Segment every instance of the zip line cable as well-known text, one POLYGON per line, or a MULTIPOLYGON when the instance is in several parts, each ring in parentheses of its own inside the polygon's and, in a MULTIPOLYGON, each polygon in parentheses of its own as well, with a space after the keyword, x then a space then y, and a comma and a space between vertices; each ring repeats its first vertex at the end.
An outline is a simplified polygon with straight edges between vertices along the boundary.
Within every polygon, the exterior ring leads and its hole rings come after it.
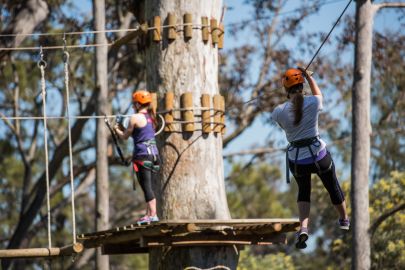
POLYGON ((43 109, 43 113, 44 137, 45 159, 45 163, 46 185, 47 207, 47 212, 48 246, 50 250, 52 248, 51 239, 51 227, 50 204, 50 195, 49 188, 50 184, 49 177, 48 151, 47 134, 47 128, 46 105, 46 90, 45 73, 45 69, 47 65, 43 58, 43 52, 41 48, 40 53, 40 59, 37 64, 40 69, 41 73, 41 88, 43 109))
POLYGON ((350 0, 346 6, 343 11, 340 15, 335 23, 325 38, 316 52, 312 58, 307 66, 306 65, 305 71, 307 70, 312 63, 315 58, 323 46, 324 44, 328 39, 330 35, 336 26, 339 22, 341 18, 344 14, 349 6, 351 4, 352 0, 350 0))
MULTIPOLYGON (((327 35, 324 39, 320 46, 315 53, 311 59, 308 65, 306 66, 305 71, 307 71, 307 70, 312 63, 315 58, 316 57, 323 46, 328 39, 330 35, 346 11, 350 4, 351 4, 352 0, 350 0, 345 7, 331 29, 327 35)), ((260 98, 262 94, 258 94, 257 96, 242 103, 242 105, 244 105, 253 101, 260 98)), ((276 88, 269 92, 277 91, 283 88, 281 87, 277 88, 276 88)))

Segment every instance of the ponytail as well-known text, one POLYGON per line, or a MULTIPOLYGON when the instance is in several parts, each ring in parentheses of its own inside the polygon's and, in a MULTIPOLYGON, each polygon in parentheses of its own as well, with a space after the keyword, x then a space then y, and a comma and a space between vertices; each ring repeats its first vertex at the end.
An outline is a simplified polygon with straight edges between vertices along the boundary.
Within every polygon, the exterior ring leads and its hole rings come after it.
POLYGON ((303 114, 303 103, 304 99, 302 89, 303 91, 303 84, 297 84, 288 89, 288 93, 295 93, 292 98, 292 102, 293 106, 292 110, 294 114, 294 121, 293 123, 295 126, 299 124, 302 118, 303 114))
POLYGON ((145 108, 147 109, 147 113, 148 113, 152 121, 153 128, 156 129, 157 125, 157 122, 156 113, 152 106, 152 103, 148 103, 144 104, 141 104, 141 109, 145 109, 145 108))
POLYGON ((153 128, 156 129, 157 125, 157 120, 156 113, 152 106, 152 103, 149 103, 148 108, 147 106, 147 111, 150 117, 151 117, 153 128))

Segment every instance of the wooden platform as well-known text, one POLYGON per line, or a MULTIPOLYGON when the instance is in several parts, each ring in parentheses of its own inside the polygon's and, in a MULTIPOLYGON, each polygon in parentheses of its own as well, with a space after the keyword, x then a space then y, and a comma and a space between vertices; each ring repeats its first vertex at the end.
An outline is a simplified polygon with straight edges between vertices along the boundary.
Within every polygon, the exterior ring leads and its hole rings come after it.
POLYGON ((229 220, 165 220, 147 225, 138 226, 137 224, 133 224, 104 231, 77 235, 77 241, 82 243, 85 248, 89 248, 102 247, 103 254, 146 253, 152 248, 167 246, 177 247, 186 246, 212 246, 235 245, 257 245, 286 244, 286 237, 285 233, 299 230, 299 223, 298 219, 233 219, 229 220))

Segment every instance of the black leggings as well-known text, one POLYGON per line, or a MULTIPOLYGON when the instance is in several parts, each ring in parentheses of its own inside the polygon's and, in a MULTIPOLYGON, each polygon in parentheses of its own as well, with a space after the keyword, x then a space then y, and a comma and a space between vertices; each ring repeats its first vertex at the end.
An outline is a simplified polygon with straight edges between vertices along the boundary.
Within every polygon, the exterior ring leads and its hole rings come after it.
POLYGON ((322 159, 317 162, 319 166, 322 173, 320 174, 318 169, 315 164, 316 163, 301 165, 303 164, 296 164, 297 173, 295 176, 295 164, 291 161, 289 161, 290 170, 295 178, 299 188, 297 202, 310 202, 311 188, 311 174, 316 173, 320 178, 324 186, 327 190, 329 194, 331 200, 334 205, 341 204, 344 200, 344 195, 342 191, 336 176, 334 163, 329 152, 327 152, 327 155, 322 159))
MULTIPOLYGON (((139 164, 137 164, 138 169, 137 176, 140 185, 143 191, 146 203, 147 202, 148 202, 156 198, 152 187, 152 179, 153 175, 155 172, 151 169, 139 164)), ((152 158, 144 158, 143 160, 151 161, 154 159, 152 158)))

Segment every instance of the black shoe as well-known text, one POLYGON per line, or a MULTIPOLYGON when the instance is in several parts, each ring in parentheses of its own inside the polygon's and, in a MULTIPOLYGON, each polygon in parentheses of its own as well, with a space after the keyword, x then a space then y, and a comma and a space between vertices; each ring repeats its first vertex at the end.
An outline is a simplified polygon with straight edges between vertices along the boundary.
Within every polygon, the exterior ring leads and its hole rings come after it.
POLYGON ((305 249, 307 246, 306 241, 307 241, 309 237, 307 229, 302 229, 298 232, 297 233, 297 240, 295 246, 298 249, 305 249))

